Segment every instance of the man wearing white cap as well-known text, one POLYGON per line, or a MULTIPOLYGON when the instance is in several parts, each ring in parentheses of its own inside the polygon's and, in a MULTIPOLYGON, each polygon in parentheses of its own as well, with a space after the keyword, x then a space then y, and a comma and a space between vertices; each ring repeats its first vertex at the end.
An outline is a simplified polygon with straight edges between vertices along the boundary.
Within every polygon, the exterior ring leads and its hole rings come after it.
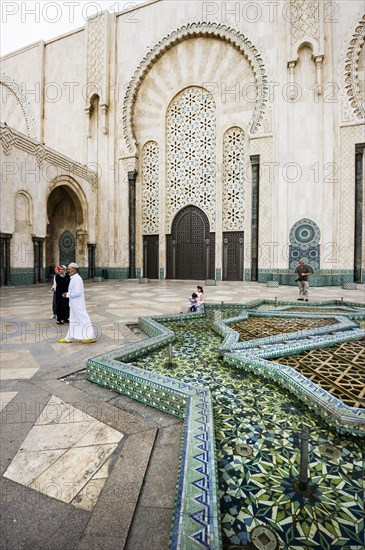
POLYGON ((70 263, 68 266, 68 272, 70 276, 70 280, 68 292, 63 294, 64 298, 69 298, 70 313, 69 322, 69 329, 66 337, 59 340, 60 343, 70 343, 73 341, 80 341, 84 343, 92 343, 96 341, 94 332, 90 318, 87 312, 84 297, 84 288, 83 281, 78 272, 79 266, 75 263, 70 263))

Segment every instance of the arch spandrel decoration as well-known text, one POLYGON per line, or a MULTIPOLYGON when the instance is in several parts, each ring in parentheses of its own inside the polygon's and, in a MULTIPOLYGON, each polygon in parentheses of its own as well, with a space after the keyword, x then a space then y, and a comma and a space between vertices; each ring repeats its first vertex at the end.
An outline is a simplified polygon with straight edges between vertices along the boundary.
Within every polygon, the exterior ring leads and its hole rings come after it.
MULTIPOLYGON (((0 75, 0 84, 9 90, 14 96, 20 107, 24 117, 26 128, 26 132, 28 136, 34 139, 37 139, 37 136, 35 120, 32 108, 30 103, 26 96, 23 92, 20 85, 13 79, 7 74, 4 73, 0 75)), ((11 126, 11 123, 8 125, 11 126)))
POLYGON ((142 229, 143 235, 151 235, 159 233, 159 159, 160 153, 158 144, 153 141, 149 141, 142 148, 141 168, 142 178, 142 229))
POLYGON ((265 67, 261 56, 257 49, 248 38, 239 32, 224 25, 211 22, 213 23, 192 23, 182 27, 163 38, 144 58, 135 72, 128 86, 123 106, 123 128, 125 141, 130 154, 135 155, 137 152, 137 146, 133 126, 133 116, 136 97, 144 77, 155 61, 174 45, 188 38, 203 36, 211 37, 224 40, 230 43, 246 57, 256 77, 258 95, 250 130, 252 134, 257 133, 261 121, 265 113, 268 101, 268 81, 265 67))
POLYGON ((223 231, 242 231, 244 223, 244 198, 245 154, 245 138, 244 131, 238 127, 228 129, 224 136, 223 145, 224 176, 223 178, 223 231))
POLYGON ((215 173, 216 161, 216 106, 213 96, 203 88, 191 87, 180 92, 171 103, 167 111, 166 144, 166 233, 170 233, 170 229, 172 221, 177 212, 185 206, 196 204, 209 216, 213 232, 215 227, 215 204, 216 200, 215 185, 216 177, 215 173))
POLYGON ((294 271, 299 262, 300 259, 304 259, 305 263, 311 267, 314 271, 318 271, 320 268, 320 230, 317 224, 313 221, 307 218, 303 218, 295 223, 290 230, 289 239, 290 243, 289 248, 289 270, 294 271))

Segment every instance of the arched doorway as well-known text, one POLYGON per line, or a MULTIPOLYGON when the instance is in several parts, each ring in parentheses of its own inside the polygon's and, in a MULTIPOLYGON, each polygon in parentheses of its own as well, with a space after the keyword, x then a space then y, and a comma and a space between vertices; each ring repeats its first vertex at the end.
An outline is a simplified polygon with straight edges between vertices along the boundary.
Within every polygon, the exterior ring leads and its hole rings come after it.
POLYGON ((201 281, 207 279, 214 278, 215 264, 215 234, 210 232, 210 226, 209 221, 205 213, 197 207, 193 206, 187 206, 176 215, 172 225, 171 235, 167 235, 167 279, 181 279, 201 281))
POLYGON ((81 201, 75 191, 70 186, 59 181, 54 189, 50 193, 47 204, 47 215, 48 219, 46 249, 46 265, 53 271, 53 266, 60 263, 66 265, 72 261, 76 261, 82 265, 86 263, 85 257, 87 254, 87 235, 84 229, 84 221, 85 217, 81 201))

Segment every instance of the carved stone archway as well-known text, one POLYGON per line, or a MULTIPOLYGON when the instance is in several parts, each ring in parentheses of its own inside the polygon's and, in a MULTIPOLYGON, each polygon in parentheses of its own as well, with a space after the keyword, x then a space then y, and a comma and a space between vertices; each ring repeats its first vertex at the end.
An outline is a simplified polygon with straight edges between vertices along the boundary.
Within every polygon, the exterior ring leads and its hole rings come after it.
POLYGON ((265 113, 268 100, 268 85, 265 67, 261 56, 256 47, 241 33, 222 24, 210 23, 192 23, 178 29, 165 37, 153 47, 142 61, 133 76, 127 89, 123 107, 123 123, 124 135, 129 154, 133 155, 137 154, 137 147, 133 124, 133 118, 135 103, 138 91, 145 76, 152 66, 166 51, 180 42, 193 37, 213 37, 230 43, 246 57, 256 77, 258 95, 250 130, 253 133, 257 132, 260 123, 265 113))
POLYGON ((47 215, 48 219, 47 228, 46 253, 46 263, 47 267, 54 266, 62 261, 67 263, 68 259, 76 261, 83 266, 87 265, 87 256, 88 252, 87 245, 88 240, 86 222, 87 205, 85 197, 77 182, 68 176, 60 176, 54 181, 49 194, 47 202, 47 215), (67 243, 75 242, 67 254, 62 248, 65 236, 67 236, 67 243), (72 257, 68 257, 71 253, 72 257))

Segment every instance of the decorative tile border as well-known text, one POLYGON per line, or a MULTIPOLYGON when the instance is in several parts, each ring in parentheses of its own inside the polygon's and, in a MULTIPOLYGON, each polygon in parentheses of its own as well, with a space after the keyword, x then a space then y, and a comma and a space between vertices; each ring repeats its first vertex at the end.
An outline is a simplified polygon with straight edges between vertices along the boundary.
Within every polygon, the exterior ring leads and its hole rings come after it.
MULTIPOLYGON (((211 395, 208 390, 135 367, 127 362, 172 343, 175 337, 173 332, 159 323, 166 321, 183 321, 192 318, 191 314, 182 313, 151 318, 145 317, 139 318, 139 326, 151 338, 91 359, 87 362, 87 376, 89 380, 185 420, 170 545, 173 550, 192 548, 218 550, 222 548, 215 439, 211 395)), ((306 349, 314 349, 364 337, 365 330, 357 327, 349 318, 365 319, 365 309, 357 303, 338 301, 311 303, 309 313, 296 313, 283 310, 298 307, 297 302, 280 302, 256 300, 244 305, 223 304, 219 306, 206 305, 205 312, 194 317, 206 317, 212 321, 213 328, 225 338, 221 348, 225 363, 244 369, 250 370, 261 376, 275 380, 307 404, 313 411, 338 430, 360 435, 365 434, 365 410, 350 408, 290 367, 273 363, 267 358, 289 353, 297 353, 306 349), (311 318, 321 316, 336 317, 337 325, 271 337, 246 343, 238 343, 239 335, 226 324, 246 319, 249 315, 311 318), (345 316, 312 312, 315 307, 343 307, 345 316), (222 320, 223 316, 232 312, 237 316, 222 320), (268 306, 262 311, 252 310, 268 306)))
MULTIPOLYGON (((212 407, 210 391, 135 367, 125 362, 136 359, 140 356, 161 348, 173 341, 175 337, 173 332, 159 324, 156 319, 161 321, 191 319, 191 314, 160 316, 154 319, 143 317, 139 319, 139 327, 149 335, 150 339, 126 347, 91 359, 87 363, 87 379, 170 414, 185 419, 185 424, 182 443, 180 463, 170 544, 172 550, 183 548, 190 548, 218 550, 222 549, 216 453, 212 407)), ((194 314, 194 317, 204 317, 204 314, 194 314)))

